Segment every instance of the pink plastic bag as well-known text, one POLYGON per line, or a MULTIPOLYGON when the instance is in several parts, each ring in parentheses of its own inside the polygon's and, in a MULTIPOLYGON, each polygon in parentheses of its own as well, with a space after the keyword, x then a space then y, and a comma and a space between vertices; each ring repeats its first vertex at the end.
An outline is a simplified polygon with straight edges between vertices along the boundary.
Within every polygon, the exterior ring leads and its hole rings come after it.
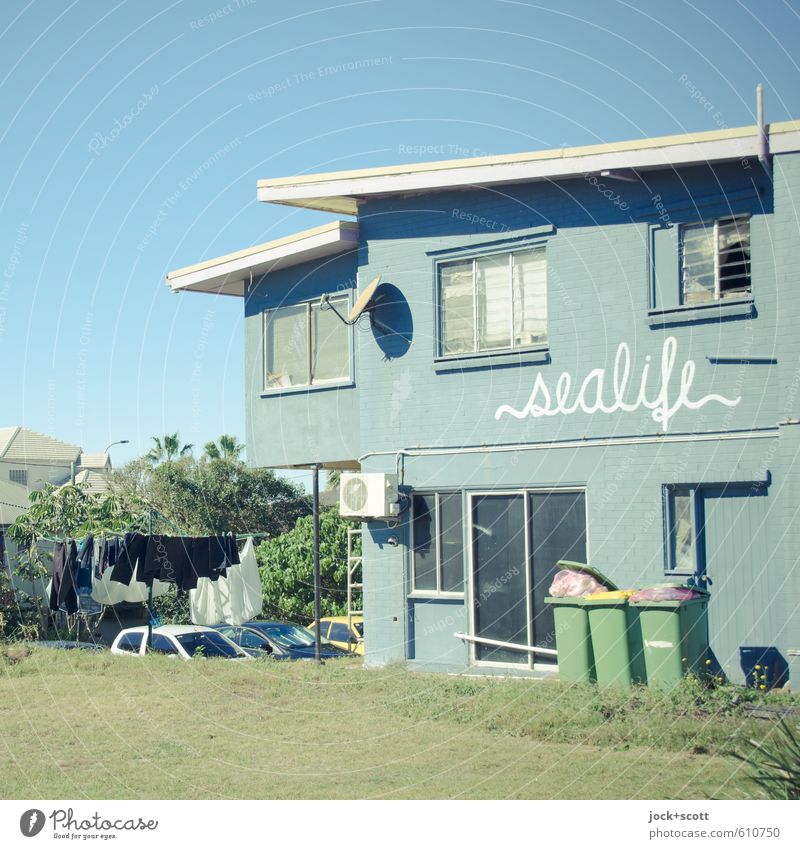
POLYGON ((691 588, 687 587, 661 586, 663 587, 655 587, 645 588, 636 592, 629 600, 630 602, 643 601, 680 601, 698 598, 700 594, 691 588))
POLYGON ((582 572, 569 570, 561 570, 555 576, 548 594, 553 597, 583 597, 591 593, 607 591, 607 588, 591 575, 582 572))

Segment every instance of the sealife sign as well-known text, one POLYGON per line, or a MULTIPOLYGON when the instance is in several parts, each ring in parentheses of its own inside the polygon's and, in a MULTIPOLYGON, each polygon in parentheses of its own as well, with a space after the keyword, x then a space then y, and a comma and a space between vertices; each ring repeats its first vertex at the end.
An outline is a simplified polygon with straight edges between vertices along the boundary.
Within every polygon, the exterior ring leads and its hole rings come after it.
POLYGON ((631 378, 631 356, 627 343, 620 343, 616 353, 610 387, 605 369, 592 369, 579 385, 568 372, 562 372, 552 393, 548 388, 542 373, 538 371, 528 402, 519 410, 508 404, 499 405, 494 415, 497 421, 505 414, 519 419, 570 415, 579 410, 590 415, 597 413, 610 414, 620 412, 631 413, 643 408, 651 411, 652 418, 667 433, 671 418, 682 408, 697 410, 710 403, 717 403, 729 407, 738 406, 742 396, 731 399, 718 394, 709 394, 693 400, 690 396, 696 370, 695 362, 691 359, 684 361, 677 386, 672 385, 678 350, 677 340, 671 336, 664 340, 662 349, 660 383, 655 394, 649 396, 647 385, 650 378, 651 356, 647 354, 638 383, 638 392, 633 400, 626 400, 627 396, 634 397, 630 390, 636 383, 631 378))

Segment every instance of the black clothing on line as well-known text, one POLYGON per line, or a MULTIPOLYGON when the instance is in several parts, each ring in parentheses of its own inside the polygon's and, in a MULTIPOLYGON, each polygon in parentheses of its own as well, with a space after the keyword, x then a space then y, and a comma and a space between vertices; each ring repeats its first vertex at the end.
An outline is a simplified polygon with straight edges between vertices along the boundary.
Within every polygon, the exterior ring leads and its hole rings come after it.
POLYGON ((121 545, 121 541, 119 537, 111 537, 103 540, 101 545, 100 552, 95 565, 95 578, 100 581, 106 569, 114 567, 117 561, 121 545))
POLYGON ((192 559, 192 539, 187 537, 174 537, 158 535, 151 535, 148 539, 146 554, 143 567, 137 577, 149 586, 153 580, 159 580, 163 582, 174 583, 181 589, 188 589, 196 587, 196 577, 192 583, 193 576, 192 559))
POLYGON ((218 535, 220 536, 199 537, 194 539, 193 554, 193 561, 198 577, 206 577, 214 581, 227 575, 226 567, 240 563, 235 538, 229 535, 218 535))
POLYGON ((149 536, 138 533, 127 533, 124 538, 118 552, 115 565, 112 572, 111 579, 124 584, 129 585, 137 566, 144 562, 149 536))
POLYGON ((51 610, 56 611, 62 608, 69 614, 74 614, 79 609, 75 584, 77 561, 77 547, 73 539, 65 542, 59 542, 55 544, 53 556, 53 569, 49 605, 51 610))
POLYGON ((78 550, 77 558, 76 583, 77 588, 90 592, 92 588, 92 576, 94 556, 94 538, 92 534, 88 534, 83 540, 78 550))

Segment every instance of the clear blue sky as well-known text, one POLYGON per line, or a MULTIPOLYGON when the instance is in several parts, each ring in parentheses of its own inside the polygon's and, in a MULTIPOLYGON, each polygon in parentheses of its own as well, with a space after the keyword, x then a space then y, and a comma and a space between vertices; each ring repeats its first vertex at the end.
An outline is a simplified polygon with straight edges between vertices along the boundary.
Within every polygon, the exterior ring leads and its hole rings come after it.
POLYGON ((0 425, 23 424, 98 451, 117 438, 132 442, 113 451, 116 465, 148 449, 151 435, 179 430, 183 439, 200 445, 226 431, 244 437, 242 302, 238 299, 169 292, 164 282, 166 271, 324 222, 329 216, 256 203, 256 179, 307 172, 585 144, 754 123, 756 82, 764 82, 767 120, 800 118, 800 75, 794 59, 800 39, 800 3, 775 0, 666 2, 555 0, 546 2, 375 0, 347 3, 198 0, 4 0, 0 22, 0 93, 5 118, 0 123, 0 355, 2 362, 0 425))

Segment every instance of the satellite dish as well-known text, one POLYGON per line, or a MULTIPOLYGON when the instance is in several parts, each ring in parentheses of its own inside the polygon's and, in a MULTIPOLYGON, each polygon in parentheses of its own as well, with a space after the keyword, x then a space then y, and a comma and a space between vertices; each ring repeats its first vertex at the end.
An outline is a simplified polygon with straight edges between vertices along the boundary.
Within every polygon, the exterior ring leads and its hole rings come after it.
POLYGON ((380 283, 381 279, 380 275, 373 279, 371 283, 367 286, 358 298, 351 311, 348 317, 347 323, 353 323, 358 320, 369 305, 380 283))

